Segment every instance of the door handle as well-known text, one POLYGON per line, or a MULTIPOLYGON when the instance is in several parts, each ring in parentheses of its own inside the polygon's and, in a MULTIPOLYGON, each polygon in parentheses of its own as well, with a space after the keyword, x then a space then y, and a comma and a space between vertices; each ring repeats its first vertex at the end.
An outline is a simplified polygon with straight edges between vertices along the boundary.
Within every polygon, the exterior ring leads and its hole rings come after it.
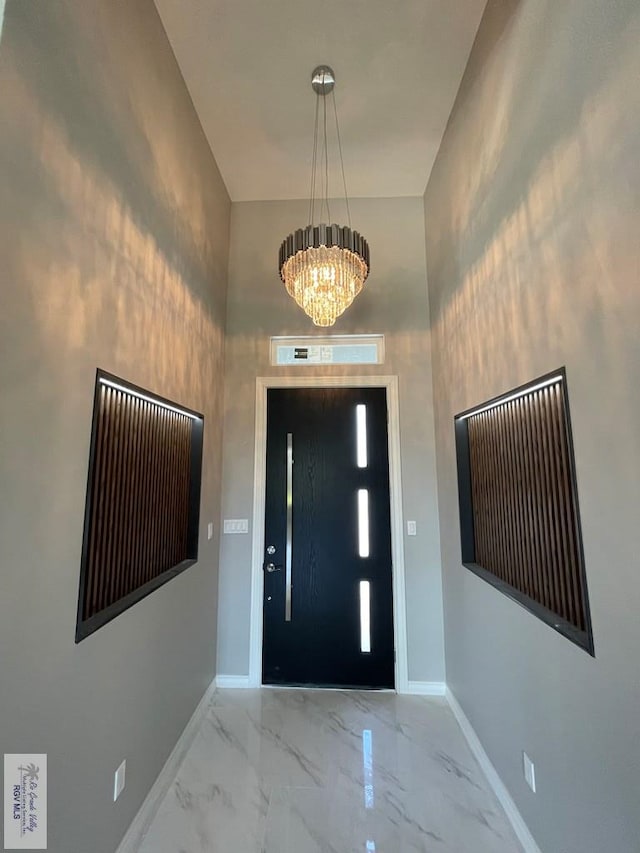
POLYGON ((282 570, 282 565, 277 565, 272 562, 264 563, 264 569, 267 573, 271 573, 282 570))

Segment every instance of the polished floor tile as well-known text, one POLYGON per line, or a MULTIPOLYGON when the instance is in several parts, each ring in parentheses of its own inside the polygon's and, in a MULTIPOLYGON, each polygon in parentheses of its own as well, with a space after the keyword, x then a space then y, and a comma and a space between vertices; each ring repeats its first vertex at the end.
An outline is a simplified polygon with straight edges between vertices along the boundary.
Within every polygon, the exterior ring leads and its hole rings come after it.
POLYGON ((430 853, 521 853, 521 848, 506 817, 486 781, 444 699, 406 696, 379 692, 262 689, 216 691, 201 726, 140 847, 140 853, 430 853))

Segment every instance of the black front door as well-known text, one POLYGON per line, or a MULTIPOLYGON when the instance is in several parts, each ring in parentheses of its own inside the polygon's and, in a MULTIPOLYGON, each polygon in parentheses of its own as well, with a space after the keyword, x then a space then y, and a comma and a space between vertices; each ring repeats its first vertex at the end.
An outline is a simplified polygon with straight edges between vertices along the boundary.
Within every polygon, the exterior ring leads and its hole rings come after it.
POLYGON ((386 391, 378 388, 342 389, 272 389, 268 391, 264 588, 263 683, 274 684, 388 688, 394 687, 393 615, 386 391))

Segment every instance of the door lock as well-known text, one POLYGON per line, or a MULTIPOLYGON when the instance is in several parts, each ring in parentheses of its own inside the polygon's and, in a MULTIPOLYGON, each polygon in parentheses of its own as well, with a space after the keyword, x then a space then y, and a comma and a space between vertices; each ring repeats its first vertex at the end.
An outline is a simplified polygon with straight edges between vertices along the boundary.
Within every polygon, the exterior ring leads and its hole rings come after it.
POLYGON ((272 555, 276 553, 276 549, 274 545, 268 545, 266 549, 268 555, 272 555))

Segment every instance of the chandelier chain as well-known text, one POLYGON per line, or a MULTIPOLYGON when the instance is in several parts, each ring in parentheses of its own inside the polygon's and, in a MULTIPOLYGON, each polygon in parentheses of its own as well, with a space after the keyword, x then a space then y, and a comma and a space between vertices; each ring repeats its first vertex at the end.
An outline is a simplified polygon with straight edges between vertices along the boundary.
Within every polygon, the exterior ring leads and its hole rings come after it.
MULTIPOLYGON (((323 97, 323 125, 324 147, 324 162, 325 170, 324 193, 324 200, 327 211, 327 224, 331 224, 331 216, 329 206, 329 177, 328 154, 327 114, 326 103, 326 94, 323 97)), ((321 216, 322 214, 322 206, 321 208, 321 216)))
POLYGON ((350 210, 344 166, 340 131, 339 126, 338 115, 335 97, 335 91, 332 89, 332 98, 334 110, 336 128, 336 132, 343 183, 344 194, 348 223, 349 228, 351 228, 351 219, 350 210))
POLYGON ((314 225, 315 207, 315 192, 316 184, 318 137, 319 111, 319 101, 320 95, 316 94, 316 102, 314 128, 311 181, 308 219, 310 227, 314 225))
MULTIPOLYGON (((328 138, 327 95, 318 90, 316 94, 316 106, 315 113, 310 194, 308 219, 309 225, 314 226, 317 196, 316 192, 319 182, 320 192, 320 200, 319 215, 321 220, 325 207, 327 214, 327 224, 331 224, 330 200, 329 151, 328 138), (322 140, 320 140, 320 101, 321 97, 323 102, 322 107, 322 140), (320 178, 318 174, 319 160, 325 173, 320 178)), ((342 178, 344 190, 346 210, 349 226, 351 228, 351 220, 349 204, 347 193, 344 166, 335 95, 332 89, 334 112, 342 178)))

